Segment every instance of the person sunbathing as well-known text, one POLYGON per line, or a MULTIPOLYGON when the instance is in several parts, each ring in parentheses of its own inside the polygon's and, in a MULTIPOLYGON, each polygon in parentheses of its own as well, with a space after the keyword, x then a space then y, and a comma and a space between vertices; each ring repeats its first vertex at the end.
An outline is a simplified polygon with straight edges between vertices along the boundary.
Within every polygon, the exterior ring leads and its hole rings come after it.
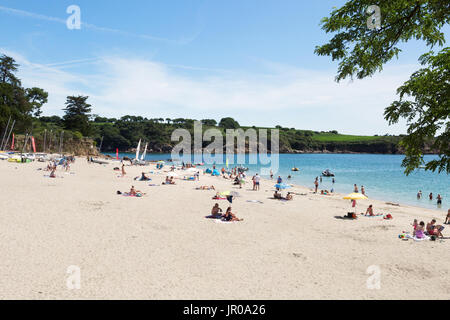
POLYGON ((53 168, 51 172, 49 177, 52 178, 56 178, 56 175, 55 170, 57 170, 53 168))
POLYGON ((273 196, 275 199, 282 199, 282 197, 281 193, 280 193, 277 191, 276 190, 273 196))
POLYGON ((365 215, 374 216, 373 210, 373 206, 371 205, 370 204, 366 211, 365 215))
POLYGON ((136 190, 134 186, 132 186, 129 193, 127 193, 131 196, 141 196, 145 194, 146 193, 141 192, 143 191, 137 190, 136 190))
POLYGON ((209 187, 207 186, 202 186, 195 188, 198 190, 215 190, 215 188, 213 185, 209 187))
POLYGON ((141 174, 141 177, 137 180, 142 181, 148 181, 152 179, 147 176, 146 175, 143 171, 141 174))
POLYGON ((211 211, 211 216, 215 218, 219 218, 222 217, 222 209, 220 208, 218 203, 216 203, 213 207, 211 211))
POLYGON ((440 225, 436 225, 436 220, 434 219, 429 223, 427 224, 426 229, 429 235, 432 236, 432 235, 443 238, 442 231, 444 228, 444 227, 440 225))
POLYGON ((222 220, 225 221, 233 222, 234 221, 243 221, 243 219, 240 219, 235 216, 231 211, 231 207, 228 207, 226 212, 223 216, 222 220))
POLYGON ((285 198, 285 200, 293 200, 293 197, 291 193, 289 192, 288 192, 285 198))

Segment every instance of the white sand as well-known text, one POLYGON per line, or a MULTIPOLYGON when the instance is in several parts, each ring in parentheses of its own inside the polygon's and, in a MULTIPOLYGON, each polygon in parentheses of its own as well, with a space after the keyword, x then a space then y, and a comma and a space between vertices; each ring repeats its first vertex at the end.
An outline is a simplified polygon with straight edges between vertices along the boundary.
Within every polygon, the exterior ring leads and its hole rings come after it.
MULTIPOLYGON (((360 217, 354 221, 334 218, 344 215, 350 207, 349 201, 341 199, 342 195, 326 196, 312 194, 310 189, 295 187, 291 191, 308 194, 294 197, 294 202, 271 200, 274 182, 262 181, 261 192, 252 192, 250 182, 240 190, 222 178, 202 176, 200 182, 177 181, 178 185, 150 187, 149 183, 161 184, 164 174, 152 174, 152 182, 138 182, 131 179, 150 167, 127 167, 127 178, 119 178, 112 168, 118 164, 101 165, 87 164, 85 159, 79 159, 72 166, 73 175, 56 172, 60 178, 52 179, 42 177, 48 172, 36 171, 43 163, 15 164, 0 160, 0 258, 0 299, 299 299, 450 299, 450 240, 419 242, 399 240, 398 234, 412 229, 410 225, 414 218, 427 222, 434 218, 443 223, 445 212, 407 206, 396 207, 374 200, 357 201, 360 212, 373 203, 376 212, 391 213, 395 219, 388 221, 381 218, 360 217), (233 212, 245 221, 231 224, 221 224, 205 218, 216 201, 225 209, 229 203, 210 199, 216 192, 194 190, 195 186, 213 184, 220 190, 236 190, 242 195, 233 202, 233 212), (81 289, 69 290, 66 285, 67 268, 72 265, 79 266, 81 271, 81 289), (370 275, 365 272, 370 265, 380 266, 382 288, 373 290, 367 288, 366 281, 370 275), (142 198, 124 197, 116 194, 116 190, 127 191, 132 185, 148 194, 142 198), (245 202, 259 199, 263 204, 245 202)), ((450 235, 450 225, 446 225, 443 235, 450 235)))

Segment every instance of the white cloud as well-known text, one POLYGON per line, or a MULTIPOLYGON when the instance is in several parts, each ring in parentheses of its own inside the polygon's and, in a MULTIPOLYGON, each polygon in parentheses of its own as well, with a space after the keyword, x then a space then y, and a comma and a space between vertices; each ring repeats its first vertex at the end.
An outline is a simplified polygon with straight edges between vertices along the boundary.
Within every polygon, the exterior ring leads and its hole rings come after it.
MULTIPOLYGON (((81 21, 81 28, 85 28, 90 30, 103 32, 116 34, 118 35, 131 37, 168 43, 182 45, 187 44, 194 40, 199 34, 199 32, 187 37, 182 37, 177 40, 164 38, 146 34, 141 34, 130 32, 125 31, 117 29, 99 26, 83 21, 81 21)), ((28 18, 45 21, 58 23, 62 24, 66 24, 66 19, 44 15, 36 13, 18 9, 0 6, 0 10, 8 14, 28 18)))
MULTIPOLYGON (((291 127, 320 130, 329 130, 333 129, 354 134, 397 133, 404 131, 404 126, 389 128, 383 117, 383 111, 395 98, 395 91, 417 67, 416 65, 388 66, 382 73, 366 79, 339 83, 334 82, 334 71, 326 72, 298 69, 288 66, 264 69, 265 73, 251 74, 235 71, 224 72, 216 70, 190 70, 186 72, 187 67, 180 68, 152 61, 119 57, 105 57, 88 61, 92 65, 91 74, 78 74, 57 68, 67 63, 60 63, 45 66, 29 62, 22 56, 11 53, 21 65, 20 74, 25 86, 40 86, 49 92, 49 102, 44 111, 46 114, 60 113, 67 95, 80 94, 89 95, 96 114, 118 117, 127 114, 132 114, 150 117, 182 117, 198 119, 211 118, 219 119, 224 116, 232 116, 243 124, 270 126, 278 124, 291 127)), ((84 61, 69 61, 70 65, 86 62, 84 61)))

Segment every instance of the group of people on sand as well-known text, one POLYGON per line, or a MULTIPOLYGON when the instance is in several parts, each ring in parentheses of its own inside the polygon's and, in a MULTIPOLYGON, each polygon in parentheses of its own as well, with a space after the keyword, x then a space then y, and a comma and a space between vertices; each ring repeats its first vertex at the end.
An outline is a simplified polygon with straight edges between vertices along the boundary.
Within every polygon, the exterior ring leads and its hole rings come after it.
POLYGON ((259 191, 260 189, 260 177, 257 172, 252 178, 253 184, 253 190, 255 191, 259 191))
POLYGON ((273 195, 274 199, 285 200, 293 200, 293 196, 291 192, 288 192, 286 196, 287 197, 282 197, 282 194, 276 190, 273 195))
MULTIPOLYGON (((319 182, 319 177, 316 177, 314 183, 314 193, 318 194, 319 182)), ((334 188, 331 188, 331 190, 321 190, 320 193, 322 195, 329 195, 333 193, 334 193, 334 188)), ((320 182, 322 182, 322 177, 320 177, 320 182)), ((333 180, 333 185, 334 183, 334 178, 333 180)))
POLYGON ((166 178, 164 182, 161 184, 166 185, 174 185, 176 184, 174 180, 174 178, 175 177, 171 176, 172 177, 166 176, 166 178))
MULTIPOLYGON (((437 202, 438 207, 439 206, 443 204, 442 203, 443 198, 439 193, 436 198, 437 202)), ((419 201, 422 197, 422 192, 420 189, 419 192, 417 194, 417 198, 419 201)), ((428 197, 430 201, 432 201, 434 196, 432 192, 431 191, 428 197)))
POLYGON ((225 214, 222 214, 223 210, 220 208, 218 203, 216 203, 211 210, 211 214, 209 218, 217 219, 221 219, 223 221, 233 222, 234 221, 243 221, 243 219, 239 219, 231 210, 232 210, 231 206, 227 208, 225 214))
MULTIPOLYGON (((442 233, 443 229, 444 231, 444 226, 436 224, 436 219, 432 219, 430 222, 425 225, 424 221, 421 221, 419 224, 417 219, 415 219, 412 225, 413 225, 413 236, 417 238, 418 239, 422 239, 426 237, 427 236, 439 238, 443 238, 444 237, 442 233)), ((450 208, 445 222, 446 224, 448 219, 450 219, 450 208)))

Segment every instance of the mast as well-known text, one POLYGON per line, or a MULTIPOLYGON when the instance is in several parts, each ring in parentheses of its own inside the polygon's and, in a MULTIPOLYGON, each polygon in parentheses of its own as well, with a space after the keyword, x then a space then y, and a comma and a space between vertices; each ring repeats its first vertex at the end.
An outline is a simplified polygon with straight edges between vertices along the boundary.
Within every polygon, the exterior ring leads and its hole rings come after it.
MULTIPOLYGON (((0 146, 0 147, 3 147, 4 142, 6 135, 8 131, 9 126, 11 118, 11 116, 9 116, 9 117, 6 128, 5 128, 4 132, 0 146)), ((3 148, 0 148, 0 150, 1 149, 3 148)))

